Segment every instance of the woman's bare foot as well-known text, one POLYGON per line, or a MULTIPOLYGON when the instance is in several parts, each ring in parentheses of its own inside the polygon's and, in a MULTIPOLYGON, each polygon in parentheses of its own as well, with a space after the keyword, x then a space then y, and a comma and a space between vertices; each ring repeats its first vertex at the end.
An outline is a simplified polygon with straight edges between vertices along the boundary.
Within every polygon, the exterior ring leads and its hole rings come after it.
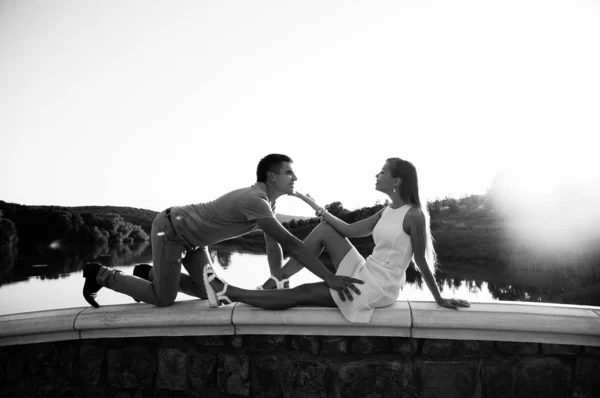
POLYGON ((210 282, 211 287, 213 288, 215 292, 220 292, 222 291, 224 287, 224 284, 216 275, 215 278, 211 281, 210 282))
POLYGON ((264 290, 268 290, 279 289, 289 288, 289 281, 288 279, 276 280, 276 277, 272 276, 260 287, 264 290))

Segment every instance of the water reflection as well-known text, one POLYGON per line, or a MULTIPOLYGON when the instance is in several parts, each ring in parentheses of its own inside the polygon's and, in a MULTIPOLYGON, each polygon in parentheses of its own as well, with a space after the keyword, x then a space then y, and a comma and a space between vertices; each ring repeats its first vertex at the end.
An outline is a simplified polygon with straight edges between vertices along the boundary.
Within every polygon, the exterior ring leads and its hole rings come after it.
POLYGON ((143 262, 152 260, 149 242, 139 242, 131 245, 110 245, 106 244, 100 245, 71 245, 57 248, 45 247, 40 247, 17 250, 11 253, 0 253, 0 286, 21 281, 25 281, 34 276, 43 279, 57 279, 62 275, 67 275, 81 270, 87 261, 96 261, 106 265, 119 266, 136 262, 143 262))
MULTIPOLYGON (((456 296, 473 301, 507 300, 514 301, 528 301, 594 305, 600 305, 600 269, 595 263, 570 265, 566 262, 550 266, 514 259, 500 266, 493 264, 471 264, 443 262, 435 279, 444 296, 456 296)), ((53 289, 42 294, 56 294, 57 289, 68 290, 68 305, 58 301, 55 308, 86 306, 80 297, 81 275, 76 280, 71 277, 80 272, 86 262, 96 261, 131 274, 133 265, 140 263, 152 263, 151 247, 147 241, 131 245, 68 246, 52 249, 48 247, 23 250, 4 248, 0 251, 0 297, 5 297, 10 285, 19 284, 19 289, 12 289, 10 295, 22 295, 24 283, 29 284, 45 281, 54 281, 51 288, 47 285, 40 285, 39 289, 53 289)), ((210 254, 215 266, 229 282, 247 288, 253 288, 268 278, 268 263, 263 248, 242 248, 225 244, 211 247, 210 254)), ((421 277, 412 264, 407 270, 404 297, 415 300, 431 300, 431 296, 421 277)), ((292 280, 292 286, 318 280, 311 272, 304 270, 292 280)), ((117 294, 112 303, 122 303, 130 301, 117 294)), ((325 254, 320 257, 325 264, 331 266, 329 257, 325 254)), ((48 308, 35 308, 36 302, 25 310, 30 311, 48 308)), ((3 308, 3 314, 11 309, 3 308)), ((4 308, 8 303, 1 303, 4 308)))

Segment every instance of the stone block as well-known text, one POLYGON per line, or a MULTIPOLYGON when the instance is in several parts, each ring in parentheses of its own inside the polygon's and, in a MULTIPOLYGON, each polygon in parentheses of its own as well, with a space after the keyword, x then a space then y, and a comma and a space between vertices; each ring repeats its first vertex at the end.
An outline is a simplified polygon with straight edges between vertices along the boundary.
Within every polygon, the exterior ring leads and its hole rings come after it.
POLYGON ((372 360, 354 362, 340 365, 338 372, 339 385, 341 397, 412 397, 416 392, 415 384, 413 378, 412 363, 400 361, 372 360))
POLYGON ((331 372, 325 363, 318 361, 309 361, 290 358, 282 358, 279 364, 279 377, 285 397, 328 397, 332 388, 332 381, 331 372))
POLYGON ((56 395, 57 397, 66 398, 80 398, 85 397, 83 394, 82 389, 79 387, 70 386, 72 387, 68 387, 62 388, 58 390, 56 395))
POLYGON ((5 354, 7 359, 5 371, 6 369, 5 379, 8 381, 13 381, 22 380, 25 376, 27 352, 21 349, 16 349, 19 347, 10 347, 10 349, 7 349, 5 354))
POLYGON ((246 355, 219 355, 218 380, 218 385, 221 392, 223 392, 234 395, 249 396, 250 381, 249 380, 249 357, 246 355))
POLYGON ((277 357, 273 355, 263 356, 255 357, 251 359, 251 392, 254 397, 274 398, 282 396, 283 392, 279 375, 279 367, 277 357))
POLYGON ((400 353, 404 357, 408 359, 412 358, 416 355, 418 348, 418 342, 416 339, 408 338, 392 338, 392 351, 396 353, 400 353))
POLYGON ((416 363, 422 386, 422 398, 468 398, 477 396, 478 386, 478 363, 475 361, 443 361, 417 360, 416 363))
POLYGON ((467 358, 478 357, 487 357, 491 356, 493 352, 494 342, 492 341, 467 340, 463 341, 457 341, 456 343, 458 350, 459 355, 467 358))
POLYGON ((457 355, 456 343, 452 340, 445 340, 429 339, 424 341, 423 347, 422 349, 423 355, 437 357, 449 357, 457 355))
POLYGON ((110 392, 109 394, 109 389, 105 386, 93 385, 95 386, 89 386, 83 385, 82 387, 83 397, 88 398, 103 398, 111 396, 110 392))
POLYGON ((390 340, 388 337, 369 337, 362 336, 356 337, 352 340, 352 352, 356 353, 365 354, 384 353, 388 353, 391 351, 390 340))
POLYGON ((220 347, 225 345, 224 340, 224 336, 197 336, 195 340, 198 345, 203 346, 216 347, 220 347))
POLYGON ((348 345, 346 337, 329 336, 325 336, 323 340, 322 345, 321 351, 323 355, 331 356, 342 355, 347 354, 347 349, 348 345))
POLYGON ((215 354, 201 353, 193 350, 188 353, 190 364, 188 375, 191 389, 195 391, 205 391, 217 388, 217 355, 215 354))
POLYGON ((106 351, 103 347, 94 345, 82 344, 80 348, 79 358, 80 376, 83 385, 87 386, 91 386, 100 384, 104 371, 103 373, 106 351))
POLYGON ((57 394, 57 388, 55 385, 48 382, 40 382, 37 387, 36 396, 45 397, 55 397, 57 394))
POLYGON ((250 350, 257 351, 261 353, 270 353, 285 349, 286 343, 285 336, 279 335, 253 335, 248 337, 248 343, 250 350))
POLYGON ((573 390, 577 392, 582 396, 596 397, 600 395, 600 358, 590 357, 578 357, 576 360, 574 386, 573 390))
POLYGON ((244 345, 244 336, 231 336, 230 343, 231 346, 237 349, 242 348, 244 345))
POLYGON ((522 397, 533 398, 538 397, 542 398, 553 397, 566 397, 570 388, 571 376, 570 368, 563 363, 560 359, 551 357, 536 357, 532 358, 526 358, 521 361, 518 372, 517 383, 517 396, 522 397))
POLYGON ((71 380, 73 373, 73 359, 71 356, 71 347, 67 344, 60 344, 47 343, 43 344, 38 344, 34 346, 27 346, 26 350, 28 358, 28 374, 38 379, 56 381, 57 379, 61 380, 71 380))
POLYGON ((158 350, 157 388, 173 391, 184 391, 188 390, 187 359, 187 353, 178 349, 161 347, 158 350))
POLYGON ((513 355, 533 355, 539 353, 539 343, 532 343, 510 342, 497 342, 497 352, 501 353, 513 355))
POLYGON ((5 377, 6 373, 5 372, 5 368, 7 361, 7 359, 5 355, 5 351, 2 346, 1 348, 0 346, 0 386, 4 385, 5 377))
POLYGON ((36 396, 39 384, 39 381, 35 379, 31 379, 27 378, 19 381, 12 385, 8 390, 7 397, 14 398, 30 398, 36 396))
POLYGON ((119 389, 129 389, 141 387, 151 387, 157 367, 157 358, 155 349, 151 348, 134 346, 121 349, 112 349, 108 350, 107 355, 108 368, 107 377, 109 386, 119 389))
POLYGON ((482 394, 483 398, 508 397, 514 396, 517 376, 515 361, 510 359, 493 358, 482 363, 481 372, 482 394))
POLYGON ((319 351, 319 338, 316 336, 307 336, 299 335, 297 336, 291 336, 291 343, 292 349, 304 353, 316 355, 319 351))
POLYGON ((558 354, 559 355, 577 355, 580 351, 580 346, 576 345, 554 344, 541 344, 541 351, 543 354, 550 355, 558 354))
POLYGON ((585 349, 586 354, 596 356, 600 356, 600 347, 598 347, 586 346, 585 349))

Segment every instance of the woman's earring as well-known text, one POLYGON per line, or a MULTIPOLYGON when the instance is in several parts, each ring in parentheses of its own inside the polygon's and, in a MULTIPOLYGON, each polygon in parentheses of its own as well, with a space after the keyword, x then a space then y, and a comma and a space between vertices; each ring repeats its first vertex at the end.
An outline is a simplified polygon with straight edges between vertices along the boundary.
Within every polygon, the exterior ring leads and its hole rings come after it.
POLYGON ((396 187, 394 187, 393 190, 393 192, 396 192, 396 187))

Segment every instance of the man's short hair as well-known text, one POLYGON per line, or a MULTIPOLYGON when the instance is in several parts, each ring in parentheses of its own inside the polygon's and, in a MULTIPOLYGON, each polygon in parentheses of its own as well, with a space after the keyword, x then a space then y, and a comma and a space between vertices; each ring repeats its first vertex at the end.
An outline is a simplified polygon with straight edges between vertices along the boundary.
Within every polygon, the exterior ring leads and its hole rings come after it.
POLYGON ((257 167, 257 182, 261 182, 265 183, 267 180, 267 173, 270 171, 276 173, 278 173, 280 169, 283 162, 292 162, 291 158, 285 155, 281 154, 269 154, 260 160, 257 167))

